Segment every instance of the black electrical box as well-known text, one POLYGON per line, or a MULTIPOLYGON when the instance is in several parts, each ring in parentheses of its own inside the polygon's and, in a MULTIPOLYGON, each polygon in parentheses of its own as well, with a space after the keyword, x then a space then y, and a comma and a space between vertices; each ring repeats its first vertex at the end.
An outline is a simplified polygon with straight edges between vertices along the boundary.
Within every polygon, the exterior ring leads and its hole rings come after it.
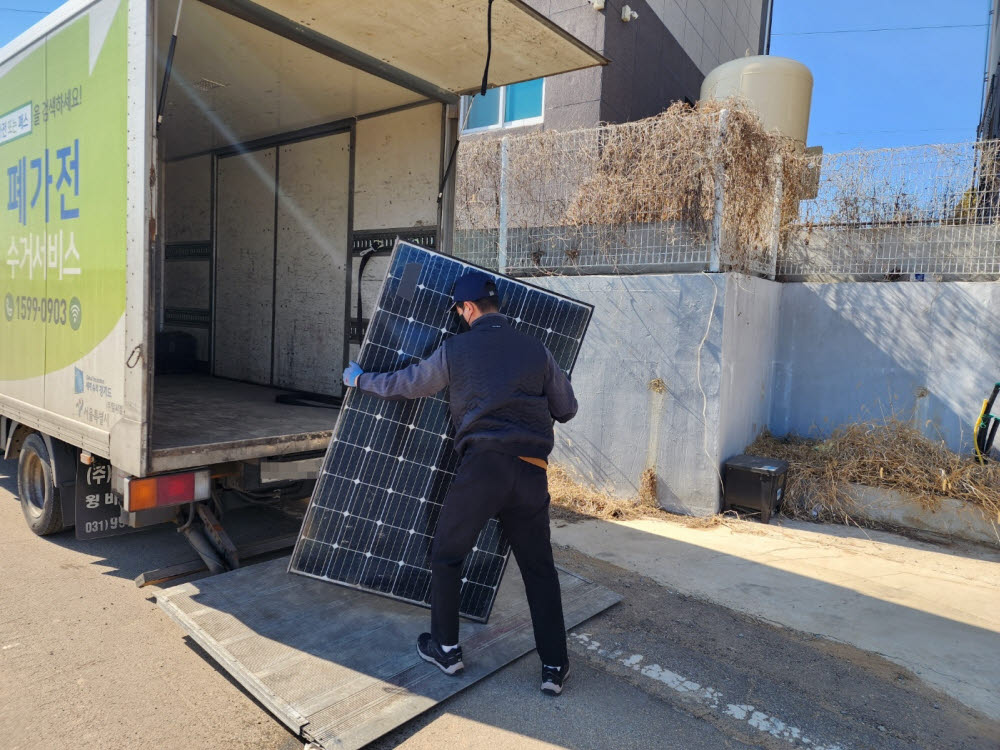
POLYGON ((768 523, 771 516, 779 510, 785 489, 788 466, 787 461, 746 455, 739 455, 727 461, 725 465, 724 492, 724 510, 734 510, 745 513, 759 513, 761 523, 768 523))

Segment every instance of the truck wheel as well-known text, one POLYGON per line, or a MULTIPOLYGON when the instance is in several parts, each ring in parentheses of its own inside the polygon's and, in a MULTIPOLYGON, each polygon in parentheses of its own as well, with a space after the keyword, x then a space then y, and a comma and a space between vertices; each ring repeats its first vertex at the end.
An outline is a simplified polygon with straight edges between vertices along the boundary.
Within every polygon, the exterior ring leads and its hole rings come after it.
POLYGON ((55 486, 50 459, 44 440, 38 433, 32 433, 25 440, 20 451, 18 466, 18 491, 23 513, 30 528, 36 534, 42 536, 61 531, 63 527, 59 491, 55 486))

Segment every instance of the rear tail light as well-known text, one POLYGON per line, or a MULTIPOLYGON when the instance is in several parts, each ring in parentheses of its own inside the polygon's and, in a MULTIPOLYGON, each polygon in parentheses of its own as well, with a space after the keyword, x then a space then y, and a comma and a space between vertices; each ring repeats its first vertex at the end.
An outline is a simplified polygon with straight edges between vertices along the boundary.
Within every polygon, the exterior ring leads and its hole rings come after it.
POLYGON ((211 474, 209 470, 172 474, 143 478, 126 478, 124 497, 126 511, 133 512, 207 499, 211 496, 211 474))

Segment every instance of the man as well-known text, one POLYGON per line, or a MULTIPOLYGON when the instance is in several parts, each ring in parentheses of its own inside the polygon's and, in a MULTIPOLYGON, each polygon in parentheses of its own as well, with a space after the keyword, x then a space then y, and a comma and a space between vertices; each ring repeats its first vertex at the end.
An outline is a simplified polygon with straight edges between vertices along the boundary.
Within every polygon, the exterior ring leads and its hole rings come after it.
POLYGON ((483 527, 494 516, 499 518, 522 574, 532 620, 537 651, 542 661, 542 692, 559 696, 569 670, 560 588, 551 550, 548 505, 547 458, 553 447, 553 419, 564 423, 576 415, 577 403, 571 385, 543 343, 512 328, 507 317, 500 314, 496 286, 487 274, 473 270, 460 278, 454 286, 452 306, 470 330, 448 339, 425 360, 393 373, 366 373, 353 361, 344 372, 344 383, 383 398, 417 398, 429 396, 450 385, 450 410, 455 429, 455 447, 461 461, 442 508, 432 546, 431 632, 421 634, 416 645, 420 657, 452 675, 464 669, 459 641, 459 601, 461 568, 483 527))

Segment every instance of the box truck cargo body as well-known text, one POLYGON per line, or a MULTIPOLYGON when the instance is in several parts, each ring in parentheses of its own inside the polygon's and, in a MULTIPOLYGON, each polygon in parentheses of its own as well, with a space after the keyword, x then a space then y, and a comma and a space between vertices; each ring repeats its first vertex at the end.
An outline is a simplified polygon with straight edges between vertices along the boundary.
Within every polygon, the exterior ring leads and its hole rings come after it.
MULTIPOLYGON (((453 187, 449 161, 457 138, 458 96, 477 90, 486 56, 486 2, 417 0, 370 3, 287 0, 72 0, 0 51, 0 164, 7 175, 7 201, 0 215, 0 446, 5 457, 19 459, 18 482, 26 517, 37 533, 51 533, 87 518, 89 536, 171 519, 183 505, 207 499, 223 487, 255 491, 313 477, 336 420, 342 370, 363 333, 365 319, 385 271, 384 255, 396 236, 448 250, 453 187)), ((600 56, 518 0, 494 2, 490 85, 514 83, 605 62, 600 56)))

